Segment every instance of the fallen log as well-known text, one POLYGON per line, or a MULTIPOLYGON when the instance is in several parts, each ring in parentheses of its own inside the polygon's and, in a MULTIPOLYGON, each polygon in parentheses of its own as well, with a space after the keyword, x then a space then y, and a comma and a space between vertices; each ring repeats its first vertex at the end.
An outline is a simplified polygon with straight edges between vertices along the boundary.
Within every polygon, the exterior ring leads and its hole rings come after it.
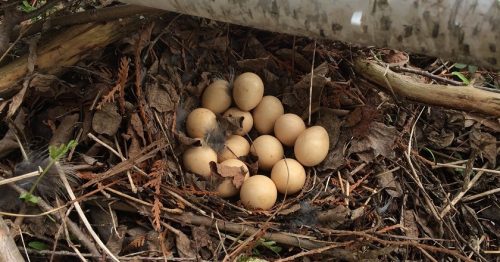
POLYGON ((457 86, 430 84, 419 82, 410 76, 402 75, 376 63, 376 62, 357 58, 354 62, 354 69, 357 74, 370 81, 375 83, 383 88, 389 93, 394 94, 415 102, 448 108, 480 113, 500 117, 500 93, 492 92, 470 86, 457 86))
MULTIPOLYGON (((69 27, 50 40, 43 44, 38 49, 36 63, 36 71, 43 74, 57 74, 63 71, 64 68, 75 64, 79 61, 91 55, 96 51, 101 50, 109 44, 125 36, 127 33, 138 30, 139 19, 134 17, 117 20, 104 23, 91 23, 69 27)), ((25 77, 28 72, 28 55, 25 55, 6 65, 0 68, 0 96, 8 95, 14 93, 19 87, 18 83, 25 77)))

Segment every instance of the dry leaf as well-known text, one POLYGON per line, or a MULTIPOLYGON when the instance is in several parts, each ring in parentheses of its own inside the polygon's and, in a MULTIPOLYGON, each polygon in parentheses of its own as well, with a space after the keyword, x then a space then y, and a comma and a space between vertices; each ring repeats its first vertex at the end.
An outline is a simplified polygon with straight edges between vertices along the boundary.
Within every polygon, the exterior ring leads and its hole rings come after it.
POLYGON ((380 174, 376 176, 378 181, 379 186, 383 188, 390 196, 395 197, 399 197, 402 195, 402 191, 401 186, 396 180, 392 172, 387 171, 380 174))
POLYGON ((177 250, 179 254, 179 257, 184 258, 192 258, 196 257, 196 253, 193 251, 196 249, 194 249, 190 239, 187 236, 187 235, 180 231, 179 231, 177 232, 176 233, 175 242, 177 250))
POLYGON ((92 120, 92 126, 93 130, 100 134, 105 134, 111 136, 115 135, 120 125, 122 118, 120 114, 118 113, 118 109, 116 105, 112 103, 104 103, 101 109, 96 111, 92 120))
POLYGON ((364 138, 357 139, 352 141, 351 146, 349 150, 349 154, 355 153, 359 156, 361 160, 368 163, 372 161, 377 156, 381 155, 387 158, 391 158, 393 154, 393 149, 398 133, 395 127, 389 126, 379 122, 373 122, 370 126, 368 133, 364 138))
POLYGON ((418 230, 416 219, 413 210, 405 210, 403 214, 403 220, 406 236, 410 237, 411 238, 418 238, 419 234, 419 228, 418 230))

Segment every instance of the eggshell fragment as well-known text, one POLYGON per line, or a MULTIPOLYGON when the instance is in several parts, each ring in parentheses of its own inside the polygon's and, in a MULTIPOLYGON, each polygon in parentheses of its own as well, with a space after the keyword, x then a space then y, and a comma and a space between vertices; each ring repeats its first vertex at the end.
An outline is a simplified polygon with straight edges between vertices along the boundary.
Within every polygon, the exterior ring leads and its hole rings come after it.
POLYGON ((272 208, 275 203, 277 199, 277 191, 276 187, 274 183, 271 179, 266 176, 260 175, 254 175, 247 179, 243 184, 240 190, 240 196, 241 202, 246 208, 251 209, 255 209, 268 210, 272 208))
POLYGON ((261 134, 269 134, 273 132, 274 126, 276 121, 280 116, 284 114, 284 109, 282 104, 280 100, 273 96, 264 96, 261 101, 253 111, 252 116, 253 116, 255 129, 261 134))
POLYGON ((290 195, 297 193, 303 188, 306 180, 306 175, 304 167, 300 163, 294 159, 288 158, 279 160, 273 167, 271 173, 271 178, 275 184, 279 193, 290 195))
POLYGON ((317 165, 323 161, 326 157, 328 153, 329 149, 329 137, 326 129, 320 126, 313 126, 303 131, 298 137, 295 143, 294 148, 295 157, 302 165, 311 167, 317 165))
POLYGON ((253 118, 251 113, 242 111, 236 107, 232 107, 227 110, 223 115, 225 117, 243 117, 243 122, 242 120, 241 128, 234 134, 242 136, 246 135, 252 128, 253 126, 253 118))
POLYGON ((221 162, 230 159, 236 159, 242 156, 247 156, 250 150, 250 145, 248 141, 243 137, 238 135, 231 135, 226 141, 223 150, 219 152, 218 157, 218 161, 221 162))
POLYGON ((234 80, 233 87, 233 97, 236 105, 243 111, 250 111, 258 105, 262 99, 264 92, 264 85, 260 77, 252 72, 247 72, 240 75, 234 80))
POLYGON ((225 80, 216 80, 204 90, 201 100, 202 102, 202 107, 210 110, 214 113, 222 113, 230 107, 232 100, 229 88, 229 83, 225 80))
POLYGON ((192 147, 186 150, 183 155, 183 162, 184 166, 187 170, 196 174, 204 177, 208 177, 211 175, 211 171, 209 163, 213 161, 216 162, 217 160, 217 155, 214 150, 207 146, 202 146, 200 147, 192 147))
POLYGON ((253 155, 258 157, 259 168, 263 170, 270 170, 276 162, 283 158, 284 152, 283 147, 279 141, 279 140, 274 137, 270 135, 263 135, 256 138, 253 142, 250 148, 250 151, 253 155))
POLYGON ((280 116, 276 121, 274 127, 274 133, 276 137, 282 143, 287 146, 293 146, 297 138, 306 128, 304 121, 296 114, 287 113, 280 116))
MULTIPOLYGON (((227 198, 232 197, 238 194, 240 189, 236 187, 233 182, 233 177, 228 177, 223 180, 217 187, 217 192, 220 197, 227 198)), ((240 167, 241 173, 240 173, 243 177, 244 175, 244 180, 248 179, 249 177, 249 171, 247 166, 241 161, 237 159, 229 159, 219 164, 231 167, 240 167)))
POLYGON ((208 109, 204 108, 197 108, 192 111, 188 116, 186 122, 186 127, 188 135, 193 138, 204 138, 205 134, 217 127, 216 115, 208 109))

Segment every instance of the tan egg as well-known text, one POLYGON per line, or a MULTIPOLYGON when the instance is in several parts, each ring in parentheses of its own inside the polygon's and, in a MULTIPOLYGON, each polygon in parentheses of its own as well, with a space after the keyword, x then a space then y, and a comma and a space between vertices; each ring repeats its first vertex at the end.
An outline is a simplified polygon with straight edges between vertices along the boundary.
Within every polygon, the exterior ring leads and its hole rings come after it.
POLYGON ((229 108, 231 104, 232 100, 229 88, 229 83, 225 80, 216 80, 204 90, 201 100, 202 102, 202 107, 211 110, 212 112, 221 114, 229 108))
POLYGON ((279 193, 291 195, 296 193, 303 189, 306 179, 306 175, 304 167, 300 163, 294 159, 288 158, 278 161, 273 167, 271 173, 271 178, 275 184, 279 193))
POLYGON ((242 156, 247 156, 250 150, 250 145, 248 141, 243 137, 238 135, 231 135, 226 141, 223 150, 219 152, 218 157, 218 161, 221 162, 230 159, 236 159, 242 156))
POLYGON ((204 108, 197 108, 192 111, 188 116, 186 122, 186 127, 188 135, 193 138, 204 138, 205 134, 217 127, 216 117, 214 113, 208 109, 204 108))
POLYGON ((328 153, 329 149, 329 137, 326 129, 320 126, 313 126, 303 131, 298 137, 295 143, 294 148, 295 157, 302 165, 311 167, 317 165, 325 159, 328 153))
POLYGON ((260 175, 254 175, 247 179, 243 184, 240 190, 240 195, 241 203, 248 209, 256 209, 267 210, 271 209, 274 205, 277 199, 277 191, 276 187, 274 183, 271 179, 266 176, 260 175))
POLYGON ((189 171, 198 175, 205 177, 209 177, 211 174, 210 166, 209 163, 213 161, 213 162, 217 162, 217 155, 214 150, 207 146, 202 146, 200 147, 192 147, 185 151, 183 155, 183 163, 185 168, 189 171))
POLYGON ((234 80, 233 87, 233 98, 236 104, 240 110, 245 111, 250 111, 258 105, 262 99, 264 92, 264 85, 260 77, 252 72, 247 72, 240 75, 234 80))
POLYGON ((273 132, 274 126, 277 119, 284 114, 284 109, 282 104, 280 100, 273 96, 264 96, 262 100, 253 111, 252 116, 253 116, 255 129, 261 134, 269 134, 273 132))
POLYGON ((243 120, 241 126, 242 126, 235 134, 243 136, 245 135, 252 129, 253 125, 253 118, 251 113, 242 111, 235 107, 232 107, 227 110, 223 115, 225 117, 243 117, 243 120))
POLYGON ((270 170, 276 162, 283 158, 284 152, 283 146, 281 144, 278 139, 270 135, 263 135, 256 138, 251 146, 250 151, 253 155, 258 157, 259 169, 266 170, 270 170))
MULTIPOLYGON (((239 189, 234 186, 233 181, 232 183, 233 178, 225 178, 217 187, 217 192, 220 197, 227 198, 235 196, 239 193, 239 189)), ((244 177, 245 180, 249 178, 249 171, 246 165, 241 161, 237 159, 229 159, 219 164, 231 167, 241 167, 242 174, 245 178, 244 177)))
POLYGON ((304 121, 296 114, 286 113, 288 114, 281 115, 276 121, 274 127, 274 134, 279 141, 283 144, 287 146, 293 146, 297 138, 306 128, 304 121))

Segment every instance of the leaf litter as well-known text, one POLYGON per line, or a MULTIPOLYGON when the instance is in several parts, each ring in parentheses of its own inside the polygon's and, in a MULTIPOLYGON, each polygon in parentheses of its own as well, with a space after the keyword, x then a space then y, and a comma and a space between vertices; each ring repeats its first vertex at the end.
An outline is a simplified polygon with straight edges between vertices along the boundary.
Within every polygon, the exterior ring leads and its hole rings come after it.
MULTIPOLYGON (((92 74, 88 75, 71 68, 56 81, 57 96, 44 96, 33 99, 48 87, 32 88, 25 83, 18 93, 2 103, 4 121, 1 127, 0 153, 3 178, 12 177, 16 164, 21 162, 16 135, 27 150, 35 150, 34 145, 47 145, 55 136, 58 144, 77 138, 79 145, 70 160, 82 182, 74 188, 99 234, 116 256, 143 259, 228 260, 251 261, 257 255, 264 261, 295 256, 308 256, 310 260, 449 260, 454 259, 488 261, 499 248, 498 159, 499 123, 490 117, 399 101, 353 74, 350 62, 352 55, 370 57, 366 51, 335 42, 318 40, 314 65, 312 40, 260 31, 183 15, 166 26, 162 20, 145 25, 141 31, 120 41, 103 54, 99 61, 82 61, 79 66, 92 74), (182 164, 182 153, 190 146, 201 146, 200 141, 186 136, 184 124, 187 114, 198 105, 203 90, 214 79, 222 78, 231 81, 234 75, 246 71, 256 72, 266 83, 265 93, 279 97, 287 110, 328 129, 331 150, 322 165, 307 170, 306 186, 297 194, 280 198, 271 211, 248 211, 235 199, 221 199, 213 190, 208 181, 185 170, 182 164), (76 110, 50 119, 46 112, 59 106, 76 110), (459 199, 444 217, 435 217, 455 198, 459 199), (87 94, 83 96, 67 87, 86 85, 87 94), (468 188, 469 174, 476 177, 480 171, 485 174, 468 188), (330 244, 339 246, 321 251, 330 244), (311 67, 315 68, 311 86, 311 67)), ((56 240, 57 222, 25 219, 22 226, 30 243, 46 243, 56 251, 73 252, 68 241, 56 240)), ((210 134, 211 147, 222 148, 226 137, 241 128, 241 119, 217 116, 220 129, 210 134)), ((212 175, 218 179, 231 178, 236 187, 242 186, 244 175, 239 168, 223 166, 213 162, 212 175)), ((412 56, 394 50, 370 49, 389 62, 402 66, 412 62, 412 56)), ((0 201, 0 211, 20 212, 21 207, 0 201)), ((430 71, 438 61, 411 65, 430 71)), ((256 159, 248 157, 246 161, 252 174, 256 172, 256 159)), ((50 196, 45 199, 55 207, 58 196, 50 196)), ((92 251, 80 246, 81 253, 92 256, 92 251)), ((26 212, 39 213, 37 207, 28 206, 26 212)), ((255 139, 257 133, 250 133, 248 138, 255 139)), ((14 194, 2 185, 0 190, 14 194)))

